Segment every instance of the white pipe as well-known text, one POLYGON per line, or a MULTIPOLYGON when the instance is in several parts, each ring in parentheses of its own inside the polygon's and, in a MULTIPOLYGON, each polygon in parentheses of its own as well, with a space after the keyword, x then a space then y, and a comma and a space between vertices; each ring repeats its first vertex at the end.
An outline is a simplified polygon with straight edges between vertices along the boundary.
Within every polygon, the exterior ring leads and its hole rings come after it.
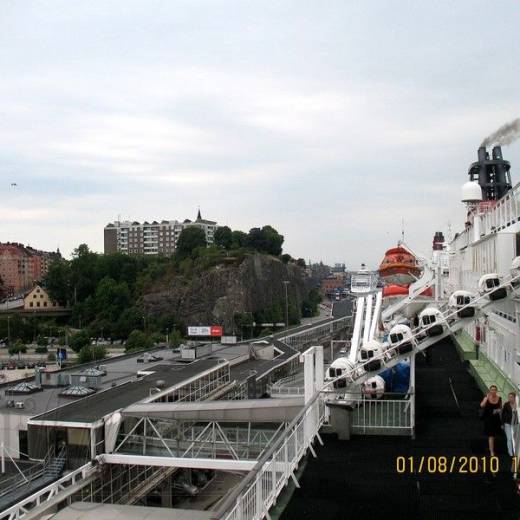
POLYGON ((367 343, 369 339, 369 335, 371 323, 372 312, 373 298, 373 294, 368 294, 366 302, 366 310, 364 323, 363 334, 363 344, 367 343))
POLYGON ((374 339, 377 325, 380 317, 382 302, 382 291, 378 291, 376 295, 376 303, 371 325, 370 327, 369 340, 374 339))
POLYGON ((358 297, 356 307, 356 313, 354 325, 354 329, 351 342, 351 346, 349 356, 349 361, 355 363, 357 359, 357 352, 359 345, 362 318, 364 309, 365 297, 361 296, 362 297, 358 297))

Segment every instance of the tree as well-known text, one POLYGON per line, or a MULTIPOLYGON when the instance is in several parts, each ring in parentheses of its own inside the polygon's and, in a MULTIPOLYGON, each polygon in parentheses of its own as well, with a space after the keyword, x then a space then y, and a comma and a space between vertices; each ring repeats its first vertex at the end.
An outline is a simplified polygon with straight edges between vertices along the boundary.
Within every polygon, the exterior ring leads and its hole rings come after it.
POLYGON ((106 358, 107 356, 105 347, 100 345, 94 346, 85 346, 80 349, 77 360, 81 364, 106 358))
POLYGON ((27 346, 20 341, 22 340, 18 340, 8 348, 8 354, 13 355, 27 352, 27 346))
POLYGON ((67 306, 72 298, 70 289, 71 287, 71 274, 70 263, 64 260, 56 260, 50 265, 47 273, 44 278, 43 283, 51 298, 62 306, 67 306))
POLYGON ((248 235, 244 232, 243 231, 235 230, 236 231, 232 231, 232 248, 235 249, 239 249, 247 246, 247 239, 248 235))
POLYGON ((304 259, 302 258, 298 258, 296 262, 296 264, 300 267, 304 268, 306 267, 306 263, 304 259))
POLYGON ((69 345, 75 352, 79 352, 82 348, 90 344, 90 336, 88 332, 84 329, 77 333, 72 336, 69 341, 69 345))
POLYGON ((48 343, 47 339, 44 336, 40 335, 39 335, 37 339, 37 345, 41 347, 47 347, 48 343))
POLYGON ((190 226, 183 229, 180 233, 176 248, 176 257, 179 261, 188 258, 195 258, 197 249, 203 247, 207 247, 206 238, 204 230, 195 226, 190 226))
POLYGON ((292 259, 291 255, 286 253, 281 255, 281 259, 284 264, 288 264, 292 259))
POLYGON ((135 350, 142 350, 147 349, 151 347, 151 341, 142 331, 138 330, 133 330, 130 334, 127 340, 125 348, 127 352, 135 350))
POLYGON ((171 347, 174 348, 178 348, 182 342, 183 338, 181 333, 177 330, 173 330, 169 336, 169 342, 171 347))
POLYGON ((214 234, 214 241, 215 245, 222 247, 226 249, 231 249, 233 242, 233 234, 231 230, 228 226, 221 226, 217 228, 214 234))
POLYGON ((274 256, 279 256, 282 252, 282 246, 284 239, 283 235, 281 235, 272 227, 268 225, 261 228, 252 228, 247 235, 247 246, 259 252, 270 254, 274 256))

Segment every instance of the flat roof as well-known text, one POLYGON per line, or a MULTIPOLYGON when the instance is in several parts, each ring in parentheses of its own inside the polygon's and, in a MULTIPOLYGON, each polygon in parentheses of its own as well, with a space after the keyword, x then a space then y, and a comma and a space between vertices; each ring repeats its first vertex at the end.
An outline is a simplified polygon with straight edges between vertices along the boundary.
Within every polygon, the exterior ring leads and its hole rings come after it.
POLYGON ((138 369, 154 372, 143 377, 86 397, 37 416, 30 419, 32 421, 87 423, 94 423, 113 411, 126 407, 150 396, 150 391, 157 387, 157 381, 162 380, 165 384, 164 389, 171 387, 214 367, 222 363, 217 359, 201 359, 188 364, 182 364, 164 363, 152 366, 140 365, 138 369))
POLYGON ((187 509, 183 509, 122 505, 79 502, 74 502, 53 516, 53 520, 206 520, 211 518, 211 512, 187 509))
MULTIPOLYGON (((58 407, 65 406, 84 398, 80 397, 76 399, 59 395, 67 386, 56 387, 56 382, 59 374, 78 374, 84 369, 94 366, 103 365, 107 374, 98 379, 98 393, 112 387, 113 383, 118 384, 135 379, 137 371, 148 370, 160 364, 178 359, 179 355, 173 353, 171 349, 165 348, 148 352, 164 359, 151 363, 138 363, 137 359, 142 356, 143 352, 111 358, 93 363, 71 367, 61 371, 47 372, 42 372, 42 379, 43 391, 30 394, 12 395, 6 394, 0 405, 0 413, 33 417, 58 407), (8 408, 6 404, 8 400, 24 403, 24 408, 8 408)), ((14 385, 19 381, 3 386, 1 390, 6 390, 14 385)), ((27 380, 34 381, 34 377, 27 380)))

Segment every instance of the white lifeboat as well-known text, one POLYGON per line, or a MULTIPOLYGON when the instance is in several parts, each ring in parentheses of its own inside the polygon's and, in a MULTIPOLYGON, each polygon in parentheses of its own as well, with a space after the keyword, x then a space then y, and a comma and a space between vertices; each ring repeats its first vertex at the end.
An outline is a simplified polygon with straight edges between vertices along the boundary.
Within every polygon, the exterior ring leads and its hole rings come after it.
POLYGON ((496 273, 491 273, 482 276, 479 281, 479 290, 482 295, 488 295, 489 299, 493 301, 499 300, 505 298, 507 295, 507 291, 505 287, 497 288, 501 285, 500 276, 496 273))
POLYGON ((475 316, 475 306, 469 304, 475 299, 475 295, 468 291, 458 290, 453 293, 449 298, 448 305, 451 311, 454 312, 456 311, 459 318, 466 318, 475 316))
POLYGON ((444 317, 439 309, 435 307, 428 307, 419 314, 419 320, 421 328, 425 331, 428 336, 433 336, 442 335, 444 328, 444 317))
POLYGON ((368 379, 363 383, 361 388, 364 395, 369 398, 376 399, 380 399, 383 395, 385 391, 385 381, 381 376, 377 375, 368 379))
POLYGON ((349 360, 345 357, 341 357, 333 361, 333 362, 327 370, 326 375, 326 381, 332 381, 344 375, 348 376, 338 380, 333 383, 333 388, 345 388, 347 385, 347 378, 351 377, 355 368, 355 364, 349 360))
POLYGON ((364 369, 368 372, 376 371, 381 370, 382 366, 382 361, 384 350, 383 345, 379 342, 375 340, 371 340, 360 347, 358 360, 364 364, 364 369))
POLYGON ((399 355, 408 353, 412 351, 416 343, 413 337, 413 334, 409 326, 402 324, 396 324, 390 331, 388 335, 389 346, 399 355))

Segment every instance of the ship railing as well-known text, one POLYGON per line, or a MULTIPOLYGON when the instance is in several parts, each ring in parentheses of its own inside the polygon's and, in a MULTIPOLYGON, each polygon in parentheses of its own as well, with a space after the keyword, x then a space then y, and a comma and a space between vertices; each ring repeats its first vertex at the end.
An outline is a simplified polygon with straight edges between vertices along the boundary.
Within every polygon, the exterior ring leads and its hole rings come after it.
POLYGON ((414 403, 415 395, 411 389, 407 394, 397 393, 386 393, 379 399, 363 394, 354 395, 349 393, 349 402, 353 409, 351 419, 352 433, 361 434, 407 434, 412 436, 414 432, 414 403))
POLYGON ((291 478, 298 485, 294 473, 300 461, 310 447, 312 451, 312 444, 324 421, 325 405, 320 395, 316 394, 289 425, 285 434, 276 441, 264 454, 249 474, 244 479, 210 516, 211 520, 260 520, 268 515, 269 510, 282 490, 291 478))

